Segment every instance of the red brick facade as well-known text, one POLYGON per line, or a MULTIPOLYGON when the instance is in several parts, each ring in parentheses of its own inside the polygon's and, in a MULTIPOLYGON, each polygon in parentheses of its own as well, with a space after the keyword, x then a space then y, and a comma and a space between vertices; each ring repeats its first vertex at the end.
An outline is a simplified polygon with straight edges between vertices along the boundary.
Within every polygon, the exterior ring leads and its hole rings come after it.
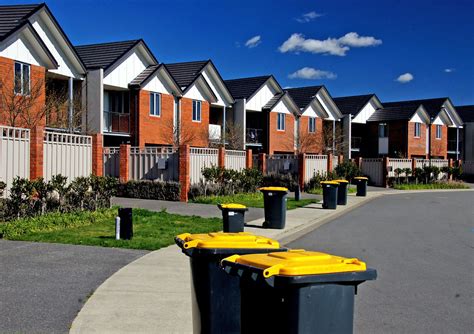
POLYGON ((316 127, 315 132, 311 133, 309 131, 309 117, 305 116, 301 116, 300 121, 300 133, 299 137, 301 152, 305 153, 320 154, 322 153, 323 143, 323 122, 321 118, 316 118, 316 127))
MULTIPOLYGON (((30 109, 26 108, 27 112, 20 115, 14 120, 12 116, 14 113, 8 111, 13 103, 12 103, 10 98, 14 98, 14 67, 15 61, 11 59, 0 57, 0 71, 1 75, 0 80, 0 90, 1 94, 0 109, 0 124, 19 127, 32 128, 35 126, 44 126, 45 124, 44 110, 45 102, 45 75, 46 71, 44 67, 34 65, 30 65, 30 90, 34 96, 35 100, 32 107, 30 109)), ((17 99, 23 98, 28 99, 29 97, 18 96, 17 99)))
POLYGON ((278 112, 269 112, 269 119, 268 130, 269 134, 268 153, 272 154, 280 152, 287 153, 294 153, 295 149, 294 133, 295 119, 292 114, 285 114, 285 130, 277 130, 277 124, 278 112))
POLYGON ((446 159, 447 157, 447 145, 448 141, 447 138, 448 134, 448 130, 447 126, 443 125, 441 125, 442 130, 441 133, 441 138, 439 139, 436 138, 436 125, 431 125, 431 143, 430 145, 431 151, 430 153, 432 158, 439 158, 446 159))
POLYGON ((37 126, 32 128, 30 132, 30 179, 34 180, 38 178, 43 177, 43 169, 44 131, 44 126, 37 126))
POLYGON ((209 122, 210 106, 208 102, 202 100, 201 109, 201 121, 199 122, 193 121, 192 117, 193 111, 193 100, 188 98, 182 98, 180 107, 181 113, 181 136, 180 140, 181 144, 197 147, 208 147, 209 141, 209 122))
POLYGON ((104 166, 103 161, 103 138, 102 134, 94 134, 92 137, 92 174, 98 176, 103 176, 103 170, 104 166))
POLYGON ((161 115, 159 116, 150 115, 150 92, 145 90, 140 90, 138 94, 138 115, 137 142, 140 147, 144 147, 146 145, 162 145, 166 146, 173 145, 173 124, 174 102, 174 96, 166 94, 161 94, 161 115))
POLYGON ((188 194, 190 187, 190 149, 189 145, 181 145, 179 148, 179 171, 180 193, 180 201, 187 202, 188 200, 188 194))
MULTIPOLYGON (((407 122, 408 130, 408 143, 407 156, 408 158, 419 157, 426 157, 426 138, 428 129, 426 124, 421 123, 420 130, 420 136, 415 138, 415 124, 417 123, 411 122, 407 122)), ((400 134, 394 133, 393 135, 396 136, 400 134)))

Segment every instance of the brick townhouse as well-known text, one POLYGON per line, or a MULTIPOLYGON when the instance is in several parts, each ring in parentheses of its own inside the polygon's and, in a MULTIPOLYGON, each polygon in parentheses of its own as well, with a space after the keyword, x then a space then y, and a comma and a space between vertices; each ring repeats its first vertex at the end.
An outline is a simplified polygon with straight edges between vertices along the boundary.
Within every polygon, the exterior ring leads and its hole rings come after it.
MULTIPOLYGON (((458 141, 457 146, 451 147, 456 151, 461 152, 460 156, 462 160, 470 161, 474 161, 474 105, 464 105, 454 107, 461 118, 463 122, 463 129, 460 141, 458 141)), ((449 142, 448 144, 448 151, 449 149, 449 142)))
POLYGON ((82 84, 86 71, 84 65, 64 32, 46 4, 36 5, 0 5, 0 94, 1 98, 0 111, 0 125, 7 125, 20 127, 33 128, 37 126, 66 127, 75 127, 72 121, 74 111, 81 108, 77 101, 81 93, 82 84))
MULTIPOLYGON (((300 115, 297 121, 297 139, 300 151, 304 153, 315 153, 320 154, 324 152, 329 148, 324 146, 330 144, 325 136, 325 131, 331 133, 336 127, 336 121, 340 121, 341 113, 325 86, 306 86, 308 87, 291 88, 286 90, 297 104, 300 110, 300 115), (330 128, 325 130, 324 127, 330 128)), ((335 136, 333 139, 336 140, 335 136)))

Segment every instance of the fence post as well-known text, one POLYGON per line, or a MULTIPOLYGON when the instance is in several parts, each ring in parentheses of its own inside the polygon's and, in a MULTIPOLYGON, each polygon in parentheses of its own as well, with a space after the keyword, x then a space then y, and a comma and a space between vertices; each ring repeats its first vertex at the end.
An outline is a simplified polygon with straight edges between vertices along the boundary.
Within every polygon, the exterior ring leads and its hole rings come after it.
POLYGON ((411 162, 412 175, 415 175, 416 164, 416 160, 417 159, 413 158, 412 157, 411 162))
POLYGON ((329 173, 333 171, 333 157, 332 153, 329 153, 327 156, 327 173, 329 173))
POLYGON ((382 186, 386 188, 388 187, 388 176, 389 158, 387 157, 383 157, 382 170, 382 175, 383 177, 382 182, 382 186))
POLYGON ((305 182, 306 166, 306 155, 305 153, 301 153, 299 156, 298 171, 298 180, 300 187, 301 191, 303 191, 305 182))
POLYGON ((130 145, 128 144, 121 144, 120 146, 119 159, 119 182, 124 183, 128 182, 129 178, 129 174, 130 170, 129 166, 130 152, 130 145))
POLYGON ((190 187, 190 149, 189 145, 181 145, 179 148, 179 180, 181 188, 180 193, 180 201, 184 202, 188 202, 188 194, 190 187))
POLYGON ((37 126, 32 128, 30 132, 30 179, 33 180, 38 178, 43 177, 44 141, 44 126, 37 126))
POLYGON ((218 167, 223 168, 225 168, 225 153, 226 155, 225 148, 223 147, 219 147, 218 150, 218 167))
POLYGON ((264 153, 260 153, 259 156, 259 163, 262 174, 265 175, 266 173, 267 166, 266 165, 266 154, 264 153))
POLYGON ((358 168, 362 168, 361 167, 362 158, 361 157, 357 157, 355 160, 355 162, 358 168))
POLYGON ((338 165, 343 163, 344 161, 344 156, 342 155, 338 155, 338 165))
POLYGON ((252 149, 247 149, 246 152, 246 169, 250 169, 253 168, 253 158, 252 149))
POLYGON ((103 138, 102 134, 94 134, 92 137, 92 174, 98 176, 103 176, 104 165, 103 158, 103 138))
MULTIPOLYGON (((453 160, 454 159, 450 158, 448 160, 448 167, 451 168, 453 167, 453 160)), ((450 180, 454 179, 452 178, 452 174, 450 173, 449 173, 448 172, 449 180, 450 180)))

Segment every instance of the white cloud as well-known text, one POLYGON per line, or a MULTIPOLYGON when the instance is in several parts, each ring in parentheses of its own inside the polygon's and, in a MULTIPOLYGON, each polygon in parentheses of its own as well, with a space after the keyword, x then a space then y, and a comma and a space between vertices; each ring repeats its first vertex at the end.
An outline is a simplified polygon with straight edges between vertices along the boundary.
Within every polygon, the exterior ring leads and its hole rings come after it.
POLYGON ((444 72, 447 73, 451 73, 455 71, 455 69, 453 68, 448 68, 444 69, 444 72))
POLYGON ((318 13, 314 11, 312 11, 301 15, 300 17, 296 18, 297 21, 301 23, 306 23, 311 21, 319 17, 323 16, 323 14, 318 13))
POLYGON ((414 76, 410 73, 406 73, 401 75, 395 80, 401 83, 407 83, 413 80, 414 78, 414 76))
POLYGON ((324 40, 311 39, 311 38, 306 39, 303 34, 295 33, 293 34, 279 47, 279 51, 283 53, 290 52, 308 52, 318 54, 325 54, 330 55, 345 56, 350 47, 363 47, 376 46, 382 44, 382 41, 370 36, 361 36, 353 31, 339 38, 328 38, 324 40))
POLYGON ((249 48, 253 48, 258 46, 261 42, 261 37, 262 36, 259 35, 255 36, 246 41, 245 46, 249 48))
POLYGON ((338 76, 334 73, 329 71, 325 71, 317 69, 310 67, 304 67, 289 75, 288 74, 288 78, 293 79, 334 79, 338 76))

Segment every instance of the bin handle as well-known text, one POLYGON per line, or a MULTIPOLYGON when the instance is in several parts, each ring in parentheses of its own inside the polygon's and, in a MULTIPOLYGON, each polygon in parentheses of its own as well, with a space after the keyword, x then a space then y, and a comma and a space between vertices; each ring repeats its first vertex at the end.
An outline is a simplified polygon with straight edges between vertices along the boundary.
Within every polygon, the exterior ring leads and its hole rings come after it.
POLYGON ((226 261, 230 262, 235 263, 238 258, 240 258, 240 255, 233 255, 231 256, 230 256, 221 260, 221 266, 223 266, 224 262, 225 261, 226 261))
POLYGON ((200 242, 200 240, 191 240, 191 241, 184 243, 184 248, 187 249, 196 247, 200 242))
POLYGON ((272 266, 268 268, 263 271, 263 276, 266 278, 268 278, 272 276, 277 275, 279 274, 280 270, 283 266, 282 264, 278 264, 273 266, 272 266))
POLYGON ((192 235, 189 233, 182 233, 184 234, 180 234, 175 237, 179 239, 180 239, 184 241, 190 236, 192 235))

